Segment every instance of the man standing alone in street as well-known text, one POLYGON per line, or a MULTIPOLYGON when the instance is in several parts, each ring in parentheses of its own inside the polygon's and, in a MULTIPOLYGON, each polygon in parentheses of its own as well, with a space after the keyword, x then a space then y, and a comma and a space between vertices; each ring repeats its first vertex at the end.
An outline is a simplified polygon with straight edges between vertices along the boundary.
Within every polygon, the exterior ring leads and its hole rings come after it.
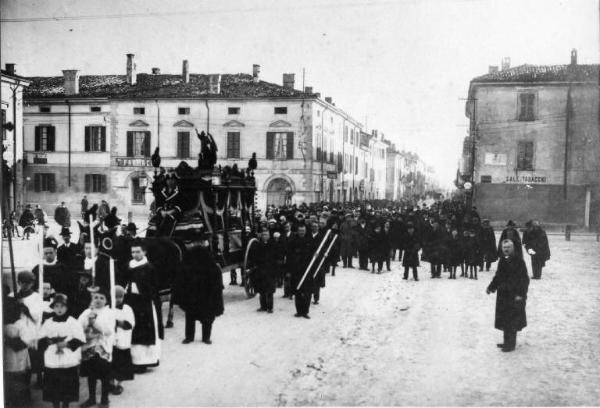
POLYGON ((501 242, 502 256, 499 262, 497 271, 492 281, 486 290, 487 294, 497 291, 497 295, 495 315, 495 328, 504 332, 504 342, 497 345, 505 352, 510 352, 514 350, 516 346, 516 333, 527 326, 525 307, 529 281, 527 270, 524 260, 515 254, 514 242, 510 239, 506 239, 501 242))

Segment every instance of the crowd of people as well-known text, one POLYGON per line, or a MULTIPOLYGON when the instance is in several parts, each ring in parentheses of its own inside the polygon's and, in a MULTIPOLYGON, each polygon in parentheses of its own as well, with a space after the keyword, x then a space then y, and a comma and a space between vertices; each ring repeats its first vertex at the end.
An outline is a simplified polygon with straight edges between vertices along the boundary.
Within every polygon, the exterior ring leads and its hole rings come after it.
MULTIPOLYGON (((122 232, 131 249, 128 262, 119 272, 111 291, 110 269, 107 258, 97 255, 97 243, 92 240, 88 229, 117 228, 121 226, 115 210, 104 202, 82 210, 84 221, 79 242, 71 242, 71 231, 64 225, 61 231, 62 244, 47 234, 43 247, 43 274, 39 267, 18 273, 18 291, 9 295, 9 287, 4 287, 5 376, 8 382, 6 401, 13 406, 27 406, 30 396, 30 385, 35 374, 37 386, 43 389, 43 399, 58 407, 79 401, 79 377, 88 377, 88 397, 82 406, 95 406, 97 382, 101 384, 100 405, 107 407, 109 394, 117 395, 123 392, 123 382, 159 364, 161 340, 164 336, 156 270, 147 259, 145 243, 137 237, 135 224, 124 225, 122 232), (98 217, 93 225, 86 225, 91 210, 98 217)), ((427 261, 431 279, 439 279, 445 271, 450 279, 464 278, 477 279, 482 269, 488 271, 499 258, 498 272, 488 290, 504 293, 512 276, 520 276, 518 298, 524 298, 529 280, 523 260, 524 252, 532 257, 533 279, 541 279, 543 265, 551 257, 546 234, 536 221, 527 222, 522 237, 514 222, 508 221, 497 244, 494 231, 488 220, 481 220, 475 208, 466 209, 462 202, 447 200, 420 206, 402 202, 374 201, 367 203, 320 203, 279 207, 269 206, 264 215, 255 220, 255 229, 248 224, 246 237, 258 240, 249 248, 254 270, 241 274, 242 284, 249 278, 258 295, 259 312, 273 313, 276 288, 283 288, 283 298, 295 300, 296 317, 310 319, 310 306, 319 304, 327 275, 336 276, 336 267, 355 268, 375 274, 391 271, 391 262, 398 260, 403 268, 403 279, 419 280, 418 268, 427 261)), ((185 312, 185 345, 194 340, 196 320, 202 323, 202 343, 211 344, 212 322, 224 311, 222 275, 210 246, 210 236, 203 234, 193 262, 176 278, 172 294, 176 302, 185 312)), ((525 324, 524 312, 521 320, 497 318, 497 327, 505 331, 504 351, 514 349, 516 334, 525 324)), ((238 285, 237 272, 231 270, 230 285, 238 285)))
MULTIPOLYGON (((123 238, 128 240, 131 253, 128 264, 119 270, 112 285, 109 258, 98 253, 98 239, 91 240, 90 228, 99 233, 108 226, 121 227, 115 211, 108 209, 108 204, 104 202, 94 206, 92 225, 88 224, 90 212, 85 211, 79 242, 71 242, 71 230, 63 225, 60 235, 62 244, 48 232, 48 225, 42 223, 38 233, 44 233, 42 262, 31 270, 17 273, 17 293, 10 293, 9 286, 3 285, 4 369, 6 381, 5 398, 7 406, 28 406, 31 400, 31 383, 35 379, 34 387, 42 390, 42 399, 58 407, 67 407, 70 403, 79 401, 80 377, 87 378, 88 397, 81 406, 90 407, 97 404, 97 383, 100 383, 100 406, 109 406, 109 394, 118 395, 123 392, 122 381, 132 380, 134 376, 158 365, 160 360, 160 341, 163 337, 163 331, 157 283, 157 272, 148 261, 144 242, 136 236, 136 224, 123 225, 123 238)), ((62 218, 64 225, 70 220, 62 218)))

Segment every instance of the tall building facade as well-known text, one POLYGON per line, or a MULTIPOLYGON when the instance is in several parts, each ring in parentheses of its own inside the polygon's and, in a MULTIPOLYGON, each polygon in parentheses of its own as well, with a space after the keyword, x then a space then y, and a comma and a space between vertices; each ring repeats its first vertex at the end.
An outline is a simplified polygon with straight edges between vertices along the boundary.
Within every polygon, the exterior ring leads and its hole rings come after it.
POLYGON ((151 74, 136 73, 133 54, 127 54, 126 75, 81 75, 75 70, 64 70, 61 77, 30 77, 31 85, 25 94, 24 129, 24 155, 27 202, 42 204, 48 211, 62 201, 75 208, 84 194, 91 203, 102 199, 137 216, 147 214, 152 198, 148 186, 153 176, 150 156, 158 146, 164 168, 175 167, 182 160, 195 167, 200 147, 196 132, 209 131, 218 145, 218 164, 245 167, 254 152, 258 158, 258 168, 255 173, 258 188, 257 203, 259 207, 324 200, 340 201, 359 198, 358 187, 373 164, 361 141, 362 124, 333 104, 331 97, 323 99, 309 87, 303 90, 294 89, 294 74, 283 74, 283 85, 277 85, 259 79, 260 66, 254 65, 252 74, 190 74, 187 61, 182 62, 182 74, 164 75, 156 67, 151 74), (365 174, 359 179, 358 174, 364 170, 365 174))
POLYGON ((572 50, 570 64, 547 66, 525 65, 511 68, 505 63, 502 70, 491 66, 488 74, 475 78, 470 83, 466 114, 470 121, 470 134, 465 141, 461 171, 463 180, 473 181, 473 202, 484 216, 498 220, 512 219, 523 222, 533 218, 548 223, 569 223, 588 227, 600 224, 600 112, 599 65, 582 65, 577 63, 577 52, 572 50))

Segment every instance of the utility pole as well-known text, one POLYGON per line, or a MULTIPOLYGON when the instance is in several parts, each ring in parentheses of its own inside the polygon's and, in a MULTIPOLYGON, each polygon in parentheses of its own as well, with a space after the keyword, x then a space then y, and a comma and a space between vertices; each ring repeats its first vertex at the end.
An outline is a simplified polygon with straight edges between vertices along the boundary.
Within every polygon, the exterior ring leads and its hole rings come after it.
POLYGON ((479 128, 477 122, 477 98, 470 97, 464 100, 472 103, 473 108, 472 111, 473 116, 470 121, 469 132, 469 137, 471 145, 470 172, 470 179, 471 187, 466 196, 466 211, 470 218, 472 212, 474 191, 475 187, 475 177, 474 170, 475 172, 476 146, 476 139, 478 135, 479 128))

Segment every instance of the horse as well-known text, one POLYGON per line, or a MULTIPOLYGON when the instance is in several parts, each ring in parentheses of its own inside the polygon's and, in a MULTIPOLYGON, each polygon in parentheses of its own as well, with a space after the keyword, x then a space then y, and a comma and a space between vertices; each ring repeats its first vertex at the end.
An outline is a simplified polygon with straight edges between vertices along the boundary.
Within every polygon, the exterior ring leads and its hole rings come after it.
MULTIPOLYGON (((173 328, 173 286, 175 282, 175 277, 180 273, 183 263, 185 248, 183 242, 171 238, 161 237, 138 238, 145 247, 148 260, 158 272, 158 286, 161 303, 168 300, 169 304, 167 319, 165 326, 167 328, 173 328)), ((115 260, 115 273, 121 281, 127 281, 127 277, 128 265, 131 258, 131 248, 134 238, 116 234, 116 228, 99 233, 98 242, 98 251, 100 255, 108 256, 115 260)))

